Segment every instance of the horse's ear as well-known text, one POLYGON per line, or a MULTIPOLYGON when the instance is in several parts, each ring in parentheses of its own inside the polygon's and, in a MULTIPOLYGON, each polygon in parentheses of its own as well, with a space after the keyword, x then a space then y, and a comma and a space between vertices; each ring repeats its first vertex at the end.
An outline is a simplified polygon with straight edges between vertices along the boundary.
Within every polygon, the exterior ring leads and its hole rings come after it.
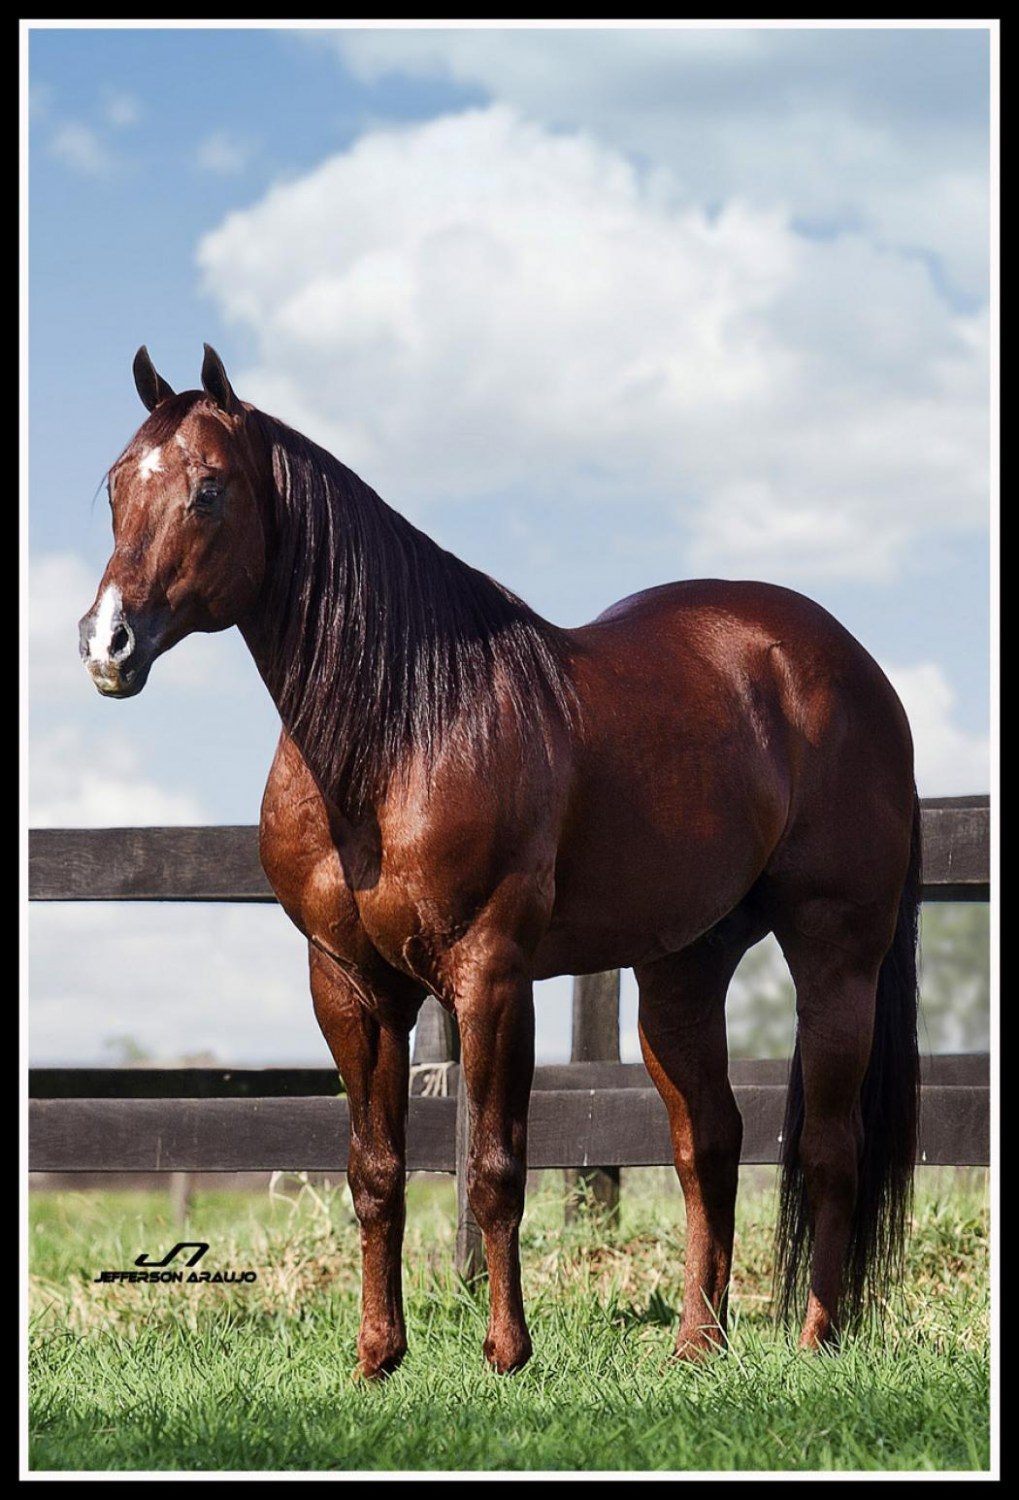
POLYGON ((150 412, 163 400, 174 394, 172 389, 156 370, 148 353, 146 346, 142 345, 135 355, 132 368, 137 391, 142 402, 150 412))
POLYGON ((228 413, 234 412, 238 404, 222 361, 214 349, 206 342, 201 375, 203 388, 222 410, 228 413))

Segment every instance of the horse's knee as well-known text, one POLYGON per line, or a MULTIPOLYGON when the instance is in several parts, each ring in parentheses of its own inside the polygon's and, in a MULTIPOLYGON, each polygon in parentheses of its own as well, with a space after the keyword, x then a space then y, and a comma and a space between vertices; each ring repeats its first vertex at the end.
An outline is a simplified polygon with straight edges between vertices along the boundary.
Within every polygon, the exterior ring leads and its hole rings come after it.
POLYGON ((500 1145, 486 1145, 479 1148, 470 1161, 468 1173, 468 1198, 481 1229, 511 1226, 519 1223, 523 1210, 526 1172, 523 1161, 500 1145))
POLYGON ((403 1199, 405 1175, 403 1159, 389 1147, 370 1149, 359 1148, 352 1141, 348 1169, 348 1179, 356 1215, 361 1225, 389 1221, 398 1212, 403 1199))
POLYGON ((727 1194, 735 1188, 743 1136, 742 1118, 734 1102, 731 1109, 721 1108, 697 1119, 692 1130, 687 1129, 673 1141, 676 1167, 682 1183, 696 1182, 702 1193, 710 1195, 715 1191, 727 1194))

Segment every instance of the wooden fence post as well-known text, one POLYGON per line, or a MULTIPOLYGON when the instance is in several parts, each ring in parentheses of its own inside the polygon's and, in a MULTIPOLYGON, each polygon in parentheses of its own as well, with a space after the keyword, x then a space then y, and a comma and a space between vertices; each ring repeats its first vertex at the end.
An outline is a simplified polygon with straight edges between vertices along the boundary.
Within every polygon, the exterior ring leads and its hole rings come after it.
POLYGON ((462 1065, 458 1070, 455 1140, 457 1225, 456 1230, 455 1265, 458 1272, 470 1285, 479 1282, 487 1273, 482 1234, 469 1202, 467 1187, 468 1179, 467 1169, 470 1132, 470 1106, 462 1065))
MULTIPOLYGON (((456 1218, 455 1265, 458 1272, 470 1284, 484 1276, 486 1268, 481 1232, 470 1206, 467 1193, 467 1160, 470 1126, 468 1101, 462 1068, 457 1068, 455 1155, 456 1218)), ((433 996, 427 996, 419 1014, 413 1057, 413 1067, 425 1069, 429 1065, 460 1062, 460 1038, 456 1020, 433 996)), ((416 1080, 412 1079, 412 1092, 417 1092, 416 1080)))
MULTIPOLYGON (((610 1061, 620 1061, 619 1025, 620 970, 574 977, 573 999, 571 1062, 610 1061)), ((565 1214, 568 1223, 575 1219, 582 1199, 592 1204, 613 1224, 619 1220, 620 1170, 617 1166, 568 1169, 564 1174, 567 1191, 565 1214)))
POLYGON ((456 1021, 434 996, 427 995, 418 1016, 412 1062, 414 1066, 455 1062, 459 1061, 459 1037, 456 1021))
POLYGON ((175 1228, 181 1230, 185 1229, 191 1206, 191 1173, 174 1171, 169 1174, 168 1193, 171 1219, 175 1228))

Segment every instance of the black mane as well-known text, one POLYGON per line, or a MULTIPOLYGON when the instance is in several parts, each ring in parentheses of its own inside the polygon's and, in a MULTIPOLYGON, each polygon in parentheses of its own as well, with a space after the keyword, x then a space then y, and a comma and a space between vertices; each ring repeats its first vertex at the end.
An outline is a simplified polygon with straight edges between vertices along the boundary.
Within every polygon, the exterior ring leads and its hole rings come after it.
POLYGON ((388 506, 369 486, 322 448, 270 416, 250 410, 247 421, 271 461, 266 578, 261 611, 262 671, 285 724, 325 790, 350 812, 370 806, 412 749, 433 765, 455 729, 458 748, 471 757, 483 749, 494 725, 500 693, 527 731, 546 744, 550 717, 569 720, 575 705, 565 636, 500 584, 451 555, 388 506))

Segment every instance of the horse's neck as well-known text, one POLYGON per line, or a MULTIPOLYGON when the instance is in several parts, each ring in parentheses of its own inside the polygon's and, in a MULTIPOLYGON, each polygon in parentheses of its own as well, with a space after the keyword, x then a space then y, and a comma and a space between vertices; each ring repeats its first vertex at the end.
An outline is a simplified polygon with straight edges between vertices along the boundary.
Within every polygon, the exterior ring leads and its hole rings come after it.
MULTIPOLYGON (((561 636, 500 585, 441 549, 364 487, 342 497, 351 510, 318 523, 324 542, 347 545, 331 573, 284 575, 299 534, 270 533, 269 570, 260 602, 241 629, 288 732, 326 795, 343 809, 365 809, 411 752, 433 764, 455 723, 470 751, 484 747, 504 710, 497 705, 497 680, 518 713, 523 704, 546 732, 555 717, 571 718, 573 695, 561 636)), ((331 554, 316 551, 302 563, 311 569, 331 554)))
MULTIPOLYGON (((379 632, 369 653, 358 649, 363 639, 357 629, 343 629, 343 611, 352 607, 350 600, 338 597, 320 607, 335 611, 334 649, 311 649, 311 637, 329 635, 330 621, 320 621, 306 643, 305 662, 281 660, 280 646, 291 604, 279 609, 293 580, 270 576, 253 611, 240 625, 242 635, 280 715, 284 730, 296 745, 325 797, 343 812, 360 816, 373 810, 347 797, 347 782, 354 774, 355 756, 349 753, 359 738, 380 746, 393 743, 409 716, 409 697, 421 686, 413 657, 396 661, 387 654, 385 632, 379 632), (295 700, 293 675, 287 668, 295 668, 303 689, 295 700), (345 728, 340 735, 329 734, 330 721, 345 728), (360 712, 351 720, 350 706, 359 705, 360 712)), ((472 571, 404 521, 396 512, 389 512, 390 526, 407 529, 408 545, 431 560, 440 556, 451 573, 472 571)), ((440 586, 436 570, 425 567, 414 578, 415 589, 436 592, 440 586)), ((434 640, 416 643, 422 657, 433 651, 429 665, 440 670, 441 651, 434 640)), ((373 602, 373 609, 384 612, 393 605, 383 596, 373 602)))

